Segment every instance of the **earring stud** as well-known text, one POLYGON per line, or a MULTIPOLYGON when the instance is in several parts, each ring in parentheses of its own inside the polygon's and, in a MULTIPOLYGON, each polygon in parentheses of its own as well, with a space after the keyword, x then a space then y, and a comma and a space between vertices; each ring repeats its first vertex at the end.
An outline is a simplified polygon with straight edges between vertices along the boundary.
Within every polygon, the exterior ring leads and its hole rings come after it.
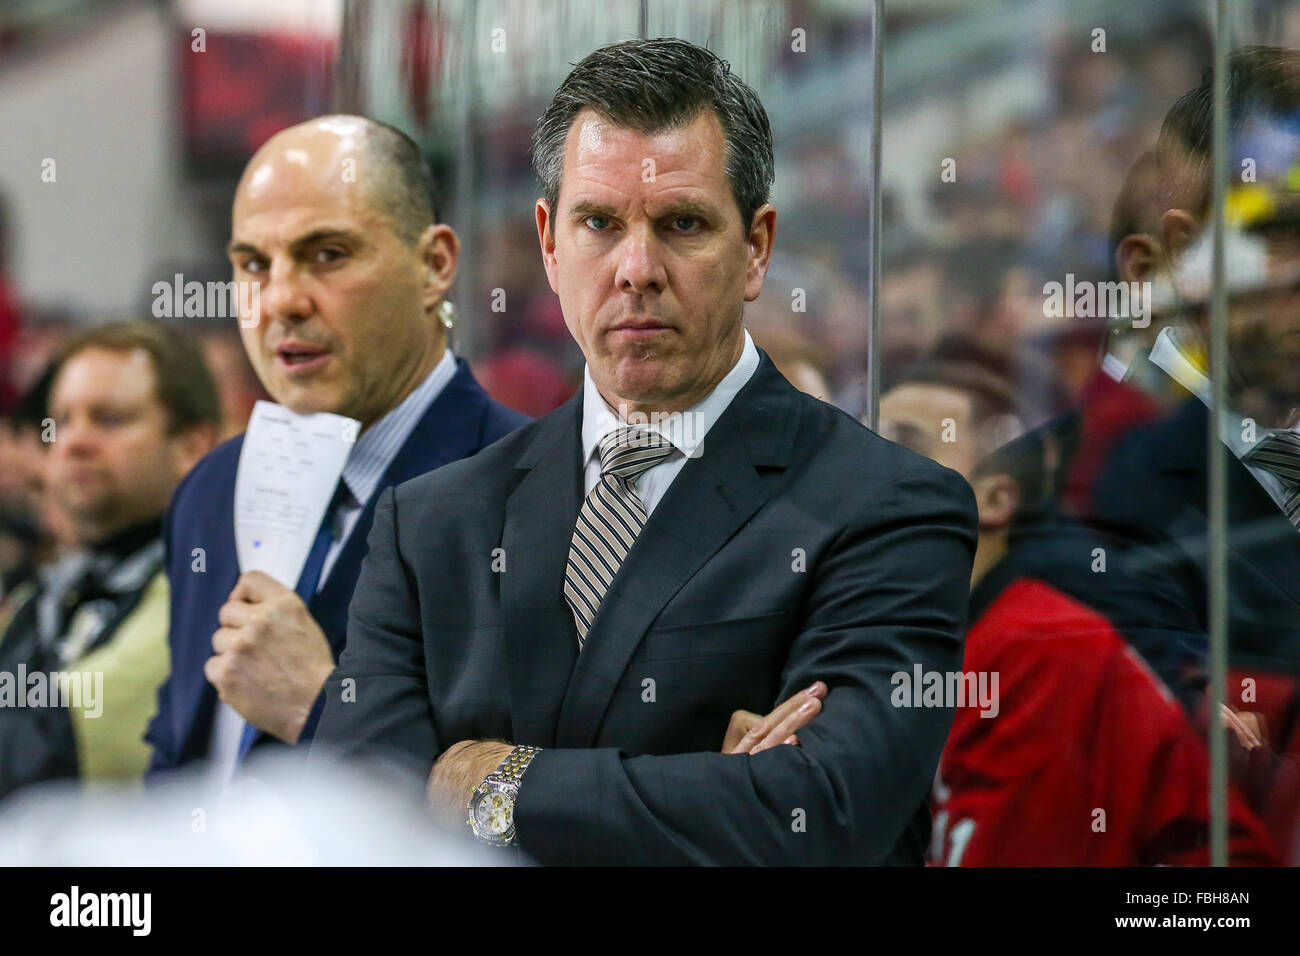
POLYGON ((453 303, 444 299, 440 304, 438 308, 438 314, 441 322, 445 329, 449 330, 453 329, 456 316, 456 309, 453 303))

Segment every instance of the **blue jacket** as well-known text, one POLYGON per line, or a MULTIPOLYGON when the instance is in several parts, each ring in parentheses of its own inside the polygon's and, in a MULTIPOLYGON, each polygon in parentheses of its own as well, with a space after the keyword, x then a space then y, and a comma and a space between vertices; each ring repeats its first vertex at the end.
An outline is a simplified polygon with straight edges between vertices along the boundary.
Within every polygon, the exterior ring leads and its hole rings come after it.
MULTIPOLYGON (((145 736, 154 749, 149 776, 173 769, 207 756, 218 700, 216 689, 205 679, 204 664, 212 654, 211 639, 218 627, 218 612, 240 575, 235 546, 233 511, 236 472, 242 445, 242 434, 214 449, 184 479, 174 496, 163 529, 167 552, 166 564, 171 592, 170 644, 171 674, 159 689, 158 710, 145 736)), ((311 614, 327 636, 337 660, 346 640, 348 609, 366 550, 376 500, 383 490, 449 463, 472 455, 528 421, 526 417, 492 400, 476 381, 464 359, 457 359, 457 372, 422 417, 392 461, 371 500, 364 507, 326 581, 309 603, 311 614)), ((305 747, 312 739, 321 709, 319 700, 298 743, 305 747)))

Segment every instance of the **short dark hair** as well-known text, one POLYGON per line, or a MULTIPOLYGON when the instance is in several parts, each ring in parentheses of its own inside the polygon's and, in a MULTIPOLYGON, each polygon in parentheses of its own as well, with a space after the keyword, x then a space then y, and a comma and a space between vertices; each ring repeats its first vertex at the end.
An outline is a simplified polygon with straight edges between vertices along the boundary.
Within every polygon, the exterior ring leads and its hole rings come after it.
POLYGON ((746 231, 758 209, 768 201, 774 175, 772 132, 767 115, 755 91, 731 72, 729 64, 708 50, 678 38, 659 38, 624 42, 599 48, 579 62, 560 85, 537 124, 533 137, 534 166, 541 183, 544 197, 554 210, 560 189, 566 138, 574 119, 586 108, 612 124, 648 134, 689 124, 705 109, 712 109, 719 120, 726 142, 726 173, 746 231))
POLYGON ((154 320, 125 320, 93 326, 75 333, 60 345, 50 365, 50 389, 65 363, 80 352, 94 347, 117 352, 145 351, 150 358, 155 374, 156 397, 167 413, 169 435, 176 435, 198 425, 210 424, 219 427, 221 423, 221 407, 216 384, 196 340, 182 329, 154 320))
POLYGON ((1167 208, 1162 200, 1162 168, 1155 149, 1149 149, 1141 154, 1129 170, 1122 184, 1113 209, 1108 238, 1112 273, 1112 278, 1119 278, 1116 268, 1115 255, 1124 239, 1133 234, 1159 235, 1161 217, 1167 208))
POLYGON ((948 388, 968 394, 971 404, 971 424, 978 428, 997 418, 1018 416, 1018 404, 1012 385, 993 371, 974 362, 936 358, 925 359, 906 369, 892 387, 896 388, 903 385, 928 385, 948 388))
MULTIPOLYGON (((1211 200, 1211 162, 1213 119, 1213 69, 1207 68, 1198 87, 1182 95, 1164 118, 1157 142, 1157 154, 1165 166, 1162 171, 1168 193, 1165 208, 1184 208, 1199 215, 1209 207, 1211 200)), ((1262 114, 1288 114, 1300 108, 1300 52, 1277 47, 1249 46, 1233 51, 1227 60, 1226 103, 1230 136, 1237 132, 1248 118, 1262 114)))
POLYGON ((19 433, 29 430, 40 431, 47 416, 48 397, 55 373, 55 369, 52 362, 47 362, 42 371, 20 396, 9 413, 9 425, 12 430, 19 433))
POLYGON ((436 185, 431 169, 419 145, 403 131, 386 123, 366 118, 367 132, 365 144, 370 156, 379 167, 373 180, 376 184, 371 198, 389 216, 399 237, 409 244, 414 244, 427 227, 437 222, 438 200, 436 185))
POLYGON ((1002 474, 1011 477, 1019 487, 1019 500, 1012 521, 1017 526, 1041 520, 1053 511, 1062 495, 1061 485, 1069 470, 1068 454, 1061 435, 1048 424, 1021 435, 998 448, 973 467, 972 479, 1002 474))
POLYGON ((1019 432, 1021 428, 1019 406, 1013 385, 997 371, 973 357, 967 359, 938 356, 924 359, 907 368, 891 386, 890 390, 907 385, 933 386, 951 389, 967 395, 970 405, 970 424, 975 436, 974 451, 977 466, 1012 436, 1008 432, 1019 432))

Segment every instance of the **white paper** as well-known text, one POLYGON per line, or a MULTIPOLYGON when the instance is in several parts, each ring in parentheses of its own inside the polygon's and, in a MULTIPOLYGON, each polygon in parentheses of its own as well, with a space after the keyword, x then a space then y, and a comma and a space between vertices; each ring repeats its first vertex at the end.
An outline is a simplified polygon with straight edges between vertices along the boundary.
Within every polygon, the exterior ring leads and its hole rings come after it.
POLYGON ((235 489, 235 531, 237 555, 241 572, 260 570, 290 589, 295 587, 358 432, 359 422, 327 412, 301 416, 276 403, 258 400, 251 415, 238 464, 235 489))

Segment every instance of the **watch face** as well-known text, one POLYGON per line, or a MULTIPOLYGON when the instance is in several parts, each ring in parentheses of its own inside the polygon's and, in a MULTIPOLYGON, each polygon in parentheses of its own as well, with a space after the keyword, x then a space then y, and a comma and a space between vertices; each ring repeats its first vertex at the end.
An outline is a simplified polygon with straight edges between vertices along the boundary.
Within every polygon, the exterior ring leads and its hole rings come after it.
POLYGON ((501 794, 497 792, 490 792, 479 801, 475 812, 477 821, 482 829, 493 835, 499 835, 505 832, 510 825, 512 812, 512 803, 501 794))
POLYGON ((481 836, 502 838, 512 829, 514 801, 512 795, 494 782, 489 782, 487 791, 479 796, 473 807, 474 819, 481 836))

